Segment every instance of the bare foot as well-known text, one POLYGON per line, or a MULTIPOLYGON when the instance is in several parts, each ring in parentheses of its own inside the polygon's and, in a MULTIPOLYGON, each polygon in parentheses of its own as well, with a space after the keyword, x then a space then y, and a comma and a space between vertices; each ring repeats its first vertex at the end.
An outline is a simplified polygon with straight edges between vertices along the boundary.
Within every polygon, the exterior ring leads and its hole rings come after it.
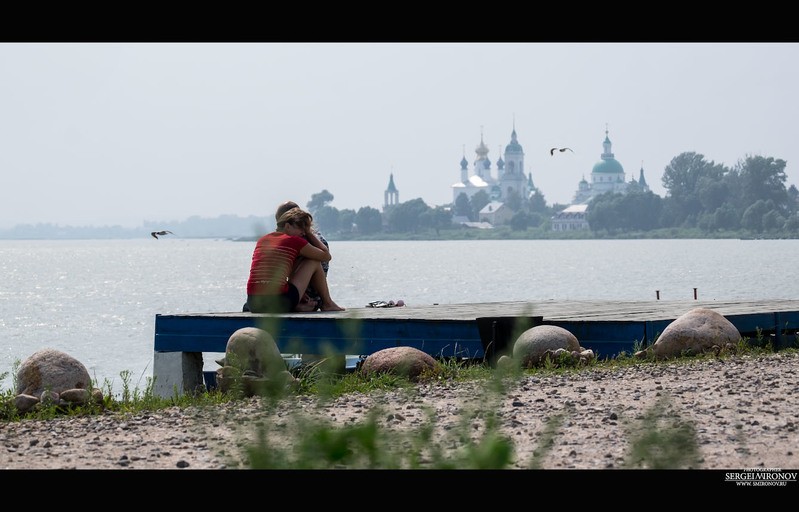
POLYGON ((339 306, 334 302, 331 301, 328 303, 323 302, 320 307, 321 311, 345 311, 345 308, 339 306))
POLYGON ((316 310, 320 303, 315 300, 311 300, 304 297, 297 305, 294 309, 295 312, 312 312, 316 310))

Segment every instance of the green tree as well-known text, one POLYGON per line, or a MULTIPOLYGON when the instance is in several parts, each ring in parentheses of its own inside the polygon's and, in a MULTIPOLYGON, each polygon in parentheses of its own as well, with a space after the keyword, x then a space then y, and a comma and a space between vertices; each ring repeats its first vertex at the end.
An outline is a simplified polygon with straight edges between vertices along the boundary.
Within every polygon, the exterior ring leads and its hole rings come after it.
POLYGON ((596 197, 591 202, 587 214, 587 220, 592 230, 596 231, 604 229, 611 233, 617 231, 646 231, 660 227, 661 214, 663 207, 662 198, 650 191, 645 192, 639 189, 625 194, 609 192, 596 197))
POLYGON ((697 221, 697 227, 702 230, 708 232, 717 231, 717 223, 715 213, 702 212, 697 221))
POLYGON ((452 217, 451 210, 445 206, 436 206, 435 208, 431 208, 423 212, 420 216, 421 223, 425 224, 435 229, 437 235, 439 235, 441 229, 446 229, 452 227, 452 217))
POLYGON ((527 229, 530 224, 530 219, 529 221, 530 214, 520 211, 513 215, 513 216, 510 220, 510 226, 511 230, 516 231, 523 231, 527 229))
POLYGON ((366 206, 359 209, 355 217, 355 222, 357 225, 359 233, 367 235, 379 232, 382 230, 382 217, 380 212, 374 208, 366 206))
POLYGON ((786 219, 775 209, 771 209, 763 215, 762 221, 763 229, 766 231, 775 231, 783 225, 786 219))
POLYGON ((318 210, 334 200, 334 196, 330 192, 325 189, 318 193, 312 194, 311 199, 306 205, 310 213, 315 216, 318 210))
POLYGON ((471 211, 470 220, 475 221, 479 221, 479 213, 485 206, 489 204, 490 200, 488 193, 484 190, 480 190, 472 196, 471 201, 471 205, 472 209, 471 211))
POLYGON ((644 192, 640 190, 621 195, 616 195, 611 198, 611 205, 614 211, 614 216, 617 220, 615 228, 625 230, 640 230, 644 231, 658 228, 662 209, 662 199, 651 191, 644 192))
POLYGON ((328 206, 322 206, 313 214, 313 221, 319 228, 322 233, 334 233, 340 230, 339 218, 340 214, 339 210, 334 207, 328 206))
POLYGON ((769 211, 765 201, 761 199, 752 204, 745 210, 741 220, 741 226, 744 228, 758 233, 763 231, 763 216, 769 211))
POLYGON ((731 194, 729 180, 718 181, 720 180, 706 176, 702 176, 698 180, 697 184, 696 195, 702 207, 702 211, 712 213, 724 204, 729 199, 731 194))
POLYGON ((412 200, 397 204, 389 211, 387 222, 389 229, 396 232, 417 232, 421 225, 424 219, 423 214, 431 209, 420 197, 412 200))
POLYGON ((772 200, 778 213, 786 214, 795 209, 789 206, 789 197, 785 185, 786 177, 785 170, 786 164, 785 160, 756 156, 748 156, 736 166, 736 171, 741 183, 742 198, 742 204, 751 205, 760 200, 767 201, 772 200))
POLYGON ((614 218, 615 214, 615 208, 613 204, 614 196, 619 194, 610 193, 610 192, 595 197, 591 202, 586 212, 586 219, 592 232, 598 232, 604 230, 611 234, 616 230, 617 224, 614 218))
POLYGON ((795 234, 799 233, 799 213, 794 213, 788 217, 785 221, 783 225, 783 230, 789 233, 795 234))
POLYGON ((352 209, 344 209, 339 212, 339 231, 348 233, 353 230, 353 227, 356 223, 356 211, 352 209))
POLYGON ((674 203, 669 209, 669 213, 675 216, 672 224, 689 224, 693 226, 697 217, 703 210, 703 199, 710 202, 715 196, 715 190, 704 191, 713 183, 722 180, 727 170, 721 165, 706 161, 703 155, 692 152, 687 152, 679 155, 671 160, 670 164, 665 168, 662 180, 663 185, 667 190, 674 203))
POLYGON ((673 197, 667 195, 662 201, 662 207, 659 224, 664 227, 677 227, 679 224, 678 219, 680 219, 682 215, 681 207, 673 197))
POLYGON ((518 212, 521 210, 523 205, 522 198, 518 191, 514 190, 510 190, 504 202, 504 203, 510 210, 514 212, 518 212))
POLYGON ((528 208, 529 212, 537 212, 543 215, 551 215, 551 209, 547 206, 545 196, 537 189, 533 192, 528 199, 528 208))
POLYGON ((454 214, 457 216, 465 216, 471 220, 472 216, 472 211, 471 202, 467 194, 462 192, 457 197, 454 204, 454 214))
POLYGON ((797 211, 797 206, 799 206, 799 190, 793 183, 788 187, 787 191, 789 199, 789 204, 792 204, 791 211, 797 211))
POLYGON ((717 229, 736 230, 740 228, 740 214, 736 208, 729 203, 725 203, 714 211, 715 221, 715 225, 717 229))
POLYGON ((528 227, 532 227, 536 228, 541 226, 549 217, 546 217, 537 211, 533 211, 527 215, 527 219, 528 227))

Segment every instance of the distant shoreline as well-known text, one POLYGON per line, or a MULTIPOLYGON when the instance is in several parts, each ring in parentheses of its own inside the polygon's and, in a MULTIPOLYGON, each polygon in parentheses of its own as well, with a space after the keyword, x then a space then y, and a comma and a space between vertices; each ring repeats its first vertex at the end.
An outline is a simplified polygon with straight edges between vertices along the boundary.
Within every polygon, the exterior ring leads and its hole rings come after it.
MULTIPOLYGON (((416 232, 381 232, 369 235, 322 231, 328 241, 467 240, 614 240, 637 239, 725 239, 758 240, 799 239, 799 234, 795 233, 771 231, 767 233, 744 230, 728 231, 704 231, 697 228, 663 228, 645 231, 615 232, 595 232, 590 230, 554 231, 544 228, 531 228, 516 231, 505 225, 489 229, 455 227, 444 229, 421 229, 416 232)), ((272 227, 267 218, 234 218, 202 219, 195 218, 182 222, 145 222, 142 227, 126 228, 119 226, 89 226, 77 227, 48 224, 18 225, 9 229, 0 229, 0 240, 81 240, 152 239, 151 233, 167 229, 172 232, 171 239, 217 239, 246 242, 254 242, 272 227)))

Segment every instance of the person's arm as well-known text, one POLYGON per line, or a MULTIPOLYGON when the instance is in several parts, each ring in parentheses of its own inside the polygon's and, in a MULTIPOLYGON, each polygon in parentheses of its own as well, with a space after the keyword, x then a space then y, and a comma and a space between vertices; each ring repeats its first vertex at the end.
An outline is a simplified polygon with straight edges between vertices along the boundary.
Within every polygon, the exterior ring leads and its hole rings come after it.
POLYGON ((310 242, 304 246, 300 252, 301 256, 316 260, 325 262, 330 261, 332 257, 327 246, 319 240, 319 239, 312 230, 308 230, 305 234, 305 238, 310 242))
POLYGON ((317 230, 314 230, 314 233, 319 240, 329 249, 329 244, 322 234, 317 230))

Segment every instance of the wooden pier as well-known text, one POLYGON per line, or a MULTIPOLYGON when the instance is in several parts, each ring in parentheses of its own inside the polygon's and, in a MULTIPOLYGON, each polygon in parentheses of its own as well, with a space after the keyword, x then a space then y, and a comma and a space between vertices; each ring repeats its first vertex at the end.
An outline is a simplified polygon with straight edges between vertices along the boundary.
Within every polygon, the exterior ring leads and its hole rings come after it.
POLYGON ((270 332, 283 354, 330 354, 367 355, 388 347, 411 346, 437 357, 476 359, 489 359, 511 344, 523 329, 540 324, 555 325, 565 328, 576 336, 582 347, 592 349, 599 359, 603 359, 653 343, 671 321, 693 309, 701 307, 716 310, 734 324, 744 338, 754 339, 758 336, 770 336, 776 348, 795 346, 799 323, 799 300, 731 301, 578 301, 548 301, 439 304, 385 308, 355 308, 342 312, 293 313, 278 315, 233 312, 174 314, 158 314, 155 318, 154 361, 155 394, 165 397, 190 391, 203 384, 203 353, 224 353, 230 334, 243 327, 258 327, 270 332))

